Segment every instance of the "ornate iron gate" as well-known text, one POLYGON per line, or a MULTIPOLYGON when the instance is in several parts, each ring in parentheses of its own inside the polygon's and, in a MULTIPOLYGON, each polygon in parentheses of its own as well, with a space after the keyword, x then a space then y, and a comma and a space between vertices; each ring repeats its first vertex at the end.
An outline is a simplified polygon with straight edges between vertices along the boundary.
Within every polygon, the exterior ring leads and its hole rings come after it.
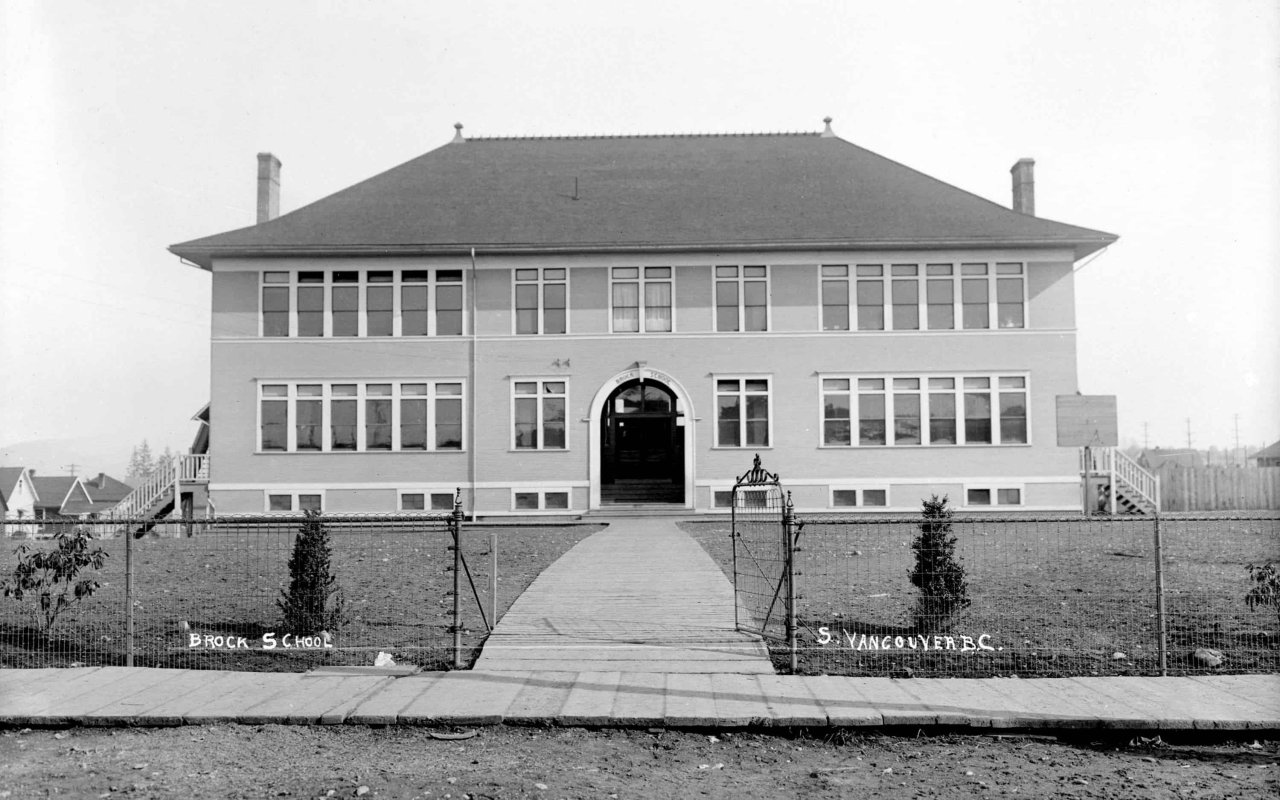
POLYGON ((796 640, 795 597, 793 575, 793 557, 797 528, 789 495, 785 495, 778 476, 763 469, 758 453, 750 470, 738 478, 733 487, 731 499, 731 532, 733 547, 733 573, 735 593, 735 621, 738 630, 758 634, 766 639, 785 643, 790 651, 793 671, 795 667, 796 640))

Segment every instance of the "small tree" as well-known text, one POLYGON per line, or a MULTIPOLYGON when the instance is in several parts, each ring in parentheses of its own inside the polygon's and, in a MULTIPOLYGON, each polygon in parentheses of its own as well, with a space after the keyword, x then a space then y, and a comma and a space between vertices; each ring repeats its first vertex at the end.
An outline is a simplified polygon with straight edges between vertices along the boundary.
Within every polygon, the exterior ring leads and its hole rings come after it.
POLYGON ((145 482, 156 469, 156 462, 148 442, 144 440, 139 446, 135 446, 132 451, 126 473, 126 479, 131 485, 138 486, 145 482))
POLYGON ((290 584, 277 603, 283 613, 285 628, 290 632, 301 634, 314 634, 323 631, 336 632, 343 622, 345 601, 335 575, 331 574, 331 551, 327 530, 317 512, 308 511, 297 536, 289 562, 290 584))
POLYGON ((1255 584, 1246 595, 1245 600, 1251 611, 1259 607, 1271 607, 1276 611, 1278 623, 1280 623, 1280 564, 1273 562, 1268 562, 1264 564, 1252 564, 1246 565, 1251 579, 1255 584))
POLYGON ((963 568, 955 554, 956 539, 952 534, 952 512, 948 505, 948 497, 934 495, 923 503, 923 520, 919 526, 920 532, 912 546, 917 561, 909 574, 911 583, 922 592, 913 609, 913 627, 917 630, 946 629, 955 615, 970 605, 963 568))
POLYGON ((55 548, 48 550, 34 550, 24 543, 15 549, 18 562, 11 575, 2 585, 4 596, 11 597, 20 602, 32 599, 28 610, 41 636, 47 639, 58 619, 66 612, 74 612, 81 601, 91 596, 101 585, 94 577, 79 577, 85 569, 97 570, 101 568, 109 554, 102 548, 90 549, 91 536, 85 529, 71 532, 61 531, 55 534, 55 548))

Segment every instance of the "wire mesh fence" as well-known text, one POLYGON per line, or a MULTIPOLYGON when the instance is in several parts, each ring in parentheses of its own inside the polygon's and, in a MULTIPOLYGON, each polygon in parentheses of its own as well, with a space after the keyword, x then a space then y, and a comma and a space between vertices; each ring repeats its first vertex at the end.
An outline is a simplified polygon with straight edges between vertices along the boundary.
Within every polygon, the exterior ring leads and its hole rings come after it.
MULTIPOLYGON (((1267 595, 1249 565, 1280 564, 1280 515, 1255 514, 1246 516, 990 516, 947 519, 942 532, 921 517, 804 516, 793 561, 798 630, 794 657, 797 671, 810 674, 937 677, 1145 675, 1280 671, 1280 606, 1246 600, 1267 595)), ((729 524, 694 524, 687 526, 732 578, 734 565, 725 559, 729 524)), ((793 654, 785 641, 770 640, 776 664, 785 671, 793 654)), ((770 523, 753 519, 757 537, 769 536, 770 523)), ((781 542, 781 514, 772 519, 772 537, 781 542)))
POLYGON ((119 665, 296 672, 322 665, 372 665, 379 653, 431 670, 468 666, 475 658, 495 620, 541 570, 592 529, 567 527, 487 528, 438 514, 381 516, 326 515, 312 519, 297 516, 229 517, 189 522, 97 521, 0 522, 6 541, 0 556, 0 585, 27 587, 20 599, 13 590, 0 597, 0 667, 119 665), (308 523, 321 525, 327 537, 330 583, 304 567, 290 568, 308 523), (75 576, 56 569, 78 558, 84 565, 75 576), (97 585, 77 599, 75 586, 83 580, 97 585), (322 608, 318 615, 306 613, 307 597, 322 608), (453 549, 452 525, 460 531, 461 549, 453 549), (100 566, 82 562, 100 551, 100 566), (22 563, 44 568, 20 573, 22 563))

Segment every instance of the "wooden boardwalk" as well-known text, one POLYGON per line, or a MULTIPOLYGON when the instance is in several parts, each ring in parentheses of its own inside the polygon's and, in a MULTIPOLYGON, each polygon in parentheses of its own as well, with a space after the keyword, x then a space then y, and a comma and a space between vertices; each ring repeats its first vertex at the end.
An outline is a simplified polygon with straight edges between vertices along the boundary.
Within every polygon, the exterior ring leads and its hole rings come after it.
POLYGON ((877 728, 881 727, 999 729, 1078 729, 1246 731, 1262 734, 1280 731, 1280 675, 1155 678, 1129 677, 1034 679, 907 679, 639 672, 514 671, 423 673, 401 677, 367 668, 334 668, 308 674, 110 668, 0 670, 0 725, 167 725, 223 722, 253 724, 547 724, 615 727, 689 727, 725 729, 755 727, 877 728))
POLYGON ((512 605, 488 638, 474 666, 475 671, 532 671, 774 674, 761 638, 735 631, 733 586, 719 567, 701 547, 669 519, 612 520, 608 528, 585 539, 546 569, 512 605))

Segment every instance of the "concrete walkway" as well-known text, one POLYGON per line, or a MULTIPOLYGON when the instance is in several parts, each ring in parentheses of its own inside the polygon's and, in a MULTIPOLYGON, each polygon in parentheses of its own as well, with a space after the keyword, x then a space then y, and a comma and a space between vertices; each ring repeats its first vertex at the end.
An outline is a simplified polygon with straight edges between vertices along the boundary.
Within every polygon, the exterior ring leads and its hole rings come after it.
POLYGON ((252 724, 553 724, 609 727, 880 727, 1006 729, 1236 730, 1270 734, 1280 730, 1280 675, 1151 678, 1123 677, 1060 679, 908 679, 632 672, 446 672, 401 676, 371 668, 335 668, 308 674, 110 668, 0 670, 0 725, 168 725, 225 722, 252 724))
POLYGON ((668 519, 623 519, 610 522, 609 527, 584 539, 545 570, 513 604, 489 636, 473 668, 477 671, 592 671, 654 673, 774 674, 768 654, 760 638, 735 631, 733 588, 729 580, 701 546, 668 519))

